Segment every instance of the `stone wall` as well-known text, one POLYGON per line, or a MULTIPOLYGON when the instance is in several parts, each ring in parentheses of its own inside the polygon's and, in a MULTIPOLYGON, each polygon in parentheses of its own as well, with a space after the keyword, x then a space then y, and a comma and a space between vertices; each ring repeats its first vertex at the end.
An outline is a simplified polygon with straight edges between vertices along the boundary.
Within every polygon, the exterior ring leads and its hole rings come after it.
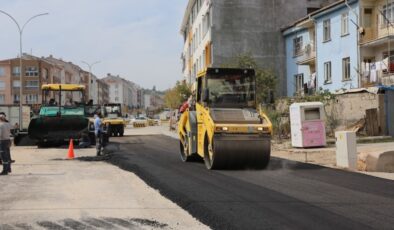
MULTIPOLYGON (((377 94, 366 92, 360 92, 358 93, 352 93, 339 95, 335 95, 335 98, 324 101, 325 107, 325 119, 327 132, 332 134, 335 131, 344 130, 355 124, 357 122, 366 117, 366 110, 371 109, 377 109, 378 113, 378 121, 380 133, 382 135, 387 135, 386 124, 386 119, 384 99, 384 94, 377 94)), ((303 101, 301 99, 292 98, 278 99, 275 107, 276 111, 280 113, 282 117, 288 117, 289 109, 290 104, 303 101)), ((286 118, 281 120, 286 121, 286 118)))

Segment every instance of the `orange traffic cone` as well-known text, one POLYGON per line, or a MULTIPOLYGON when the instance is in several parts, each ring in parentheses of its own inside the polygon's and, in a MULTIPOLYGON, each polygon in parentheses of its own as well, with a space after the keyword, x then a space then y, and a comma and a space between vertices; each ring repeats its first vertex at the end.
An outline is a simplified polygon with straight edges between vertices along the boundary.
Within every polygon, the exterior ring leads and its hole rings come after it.
POLYGON ((70 140, 68 152, 68 159, 74 159, 74 152, 73 141, 71 138, 70 140))

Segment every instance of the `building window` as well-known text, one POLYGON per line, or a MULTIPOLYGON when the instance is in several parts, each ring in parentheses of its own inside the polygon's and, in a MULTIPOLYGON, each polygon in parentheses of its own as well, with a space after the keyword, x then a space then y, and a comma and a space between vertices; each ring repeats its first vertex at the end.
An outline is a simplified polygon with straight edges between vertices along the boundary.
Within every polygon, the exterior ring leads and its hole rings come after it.
POLYGON ((341 34, 342 36, 350 34, 349 33, 349 15, 348 13, 344 13, 343 15, 342 13, 341 20, 341 34))
POLYGON ((344 81, 349 80, 350 80, 350 59, 348 56, 347 58, 343 58, 342 61, 342 65, 343 79, 344 81))
POLYGON ((0 104, 4 104, 5 102, 5 95, 4 94, 0 94, 0 104))
POLYGON ((210 28, 210 13, 209 11, 204 15, 203 20, 203 38, 206 35, 210 28))
POLYGON ((38 72, 38 68, 34 66, 29 66, 31 67, 26 67, 25 74, 25 76, 39 76, 38 72))
POLYGON ((14 80, 12 84, 13 84, 13 87, 17 88, 21 86, 21 85, 19 80, 14 80))
POLYGON ((326 42, 331 40, 331 30, 330 19, 328 19, 323 21, 323 42, 326 42))
POLYGON ((332 74, 331 67, 331 62, 325 62, 324 65, 324 83, 327 84, 332 82, 332 77, 331 72, 332 74))
POLYGON ((38 80, 34 80, 32 81, 26 81, 26 83, 25 87, 28 88, 38 88, 39 86, 39 82, 38 80))
POLYGON ((363 24, 365 28, 370 28, 372 25, 372 9, 370 8, 365 8, 364 11, 363 24))
POLYGON ((388 22, 392 23, 394 18, 394 3, 390 3, 388 4, 383 6, 381 18, 381 25, 383 26, 387 26, 388 22))
POLYGON ((25 96, 27 104, 36 104, 38 101, 38 95, 34 94, 30 94, 25 96))
POLYGON ((12 69, 12 75, 15 76, 19 76, 20 74, 20 67, 18 66, 14 66, 12 69))
POLYGON ((20 99, 19 94, 14 94, 14 103, 18 103, 19 101, 19 97, 20 99))
POLYGON ((200 23, 199 25, 199 45, 201 43, 202 39, 202 27, 200 23))
POLYGON ((115 97, 115 102, 119 102, 119 98, 117 97, 115 97))
POLYGON ((304 83, 304 78, 303 74, 296 74, 295 77, 295 89, 296 93, 298 93, 302 92, 304 83))
POLYGON ((5 88, 5 82, 4 81, 0 81, 0 90, 4 90, 5 88))
POLYGON ((4 76, 5 74, 5 72, 4 67, 0 67, 0 77, 4 76))
POLYGON ((303 38, 303 37, 299 36, 301 37, 297 37, 293 39, 293 54, 294 56, 298 56, 302 54, 303 38))

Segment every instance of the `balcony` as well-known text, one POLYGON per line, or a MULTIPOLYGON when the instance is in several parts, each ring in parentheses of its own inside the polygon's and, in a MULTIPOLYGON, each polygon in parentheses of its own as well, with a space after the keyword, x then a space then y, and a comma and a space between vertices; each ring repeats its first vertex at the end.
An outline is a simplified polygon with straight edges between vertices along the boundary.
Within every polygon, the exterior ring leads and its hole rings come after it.
POLYGON ((394 29, 392 26, 388 27, 385 25, 381 24, 376 27, 366 28, 360 28, 359 32, 360 32, 361 36, 360 37, 360 45, 366 47, 375 47, 383 44, 388 42, 388 38, 390 37, 390 41, 393 38, 394 34, 394 29))
POLYGON ((300 51, 296 54, 296 63, 299 65, 308 65, 313 64, 315 63, 316 53, 315 47, 313 43, 308 43, 310 44, 305 45, 305 47, 300 51))
POLYGON ((386 61, 376 62, 375 65, 377 65, 373 68, 366 67, 365 63, 363 63, 362 68, 361 87, 371 87, 379 85, 390 86, 394 85, 394 63, 393 61, 390 65, 389 71, 387 67, 387 58, 386 61), (380 67, 377 66, 380 64, 380 67))

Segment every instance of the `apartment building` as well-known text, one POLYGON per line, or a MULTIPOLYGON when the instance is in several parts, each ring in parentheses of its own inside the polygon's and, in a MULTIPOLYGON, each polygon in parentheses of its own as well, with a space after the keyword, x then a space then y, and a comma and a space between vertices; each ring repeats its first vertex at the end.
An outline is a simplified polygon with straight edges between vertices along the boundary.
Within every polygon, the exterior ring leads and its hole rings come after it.
POLYGON ((360 60, 362 77, 361 82, 364 87, 376 85, 385 85, 390 86, 394 85, 394 41, 393 37, 394 33, 394 0, 359 0, 360 8, 359 12, 360 18, 360 30, 361 34, 360 41, 360 60))
POLYGON ((14 103, 12 95, 12 73, 11 75, 12 69, 11 64, 11 60, 2 60, 4 61, 0 61, 0 104, 12 104, 14 103))
POLYGON ((125 111, 128 111, 138 107, 138 92, 140 87, 138 86, 134 83, 121 77, 118 75, 111 75, 109 72, 106 77, 102 79, 108 86, 109 103, 120 103, 124 107, 125 111))
POLYGON ((314 12, 299 20, 289 27, 283 30, 283 35, 285 39, 286 59, 287 96, 302 95, 315 92, 320 90, 334 92, 341 89, 348 89, 357 88, 361 85, 359 76, 358 55, 358 40, 360 33, 357 23, 359 8, 358 0, 341 0, 314 12))
MULTIPOLYGON (((86 101, 92 100, 94 104, 99 104, 100 102, 99 98, 103 99, 108 95, 108 91, 106 86, 104 86, 105 82, 101 82, 100 86, 99 85, 98 79, 95 75, 84 70, 78 65, 74 64, 75 63, 65 61, 59 58, 56 58, 51 55, 45 58, 45 60, 51 63, 59 69, 57 73, 60 78, 60 83, 67 84, 80 84, 85 85, 85 91, 84 95, 86 101), (99 89, 101 85, 101 92, 99 89)), ((82 95, 75 93, 65 93, 62 100, 75 101, 80 101, 82 95)), ((100 101, 105 101, 104 99, 100 101)))
MULTIPOLYGON (((60 83, 67 84, 82 84, 86 86, 85 94, 66 92, 62 95, 62 104, 68 102, 81 101, 83 96, 86 101, 92 99, 95 104, 99 103, 99 98, 103 101, 108 101, 108 87, 104 81, 99 82, 97 77, 79 67, 78 65, 55 58, 51 55, 48 57, 37 57, 32 55, 24 54, 22 58, 22 75, 23 87, 22 91, 23 95, 22 100, 23 104, 38 106, 42 103, 42 98, 41 85, 46 84, 60 83)), ((20 96, 20 67, 19 58, 15 58, 0 61, 0 104, 19 104, 20 96)), ((51 92, 48 96, 55 99, 58 103, 58 98, 55 92, 51 92)))
POLYGON ((103 80, 99 79, 97 79, 97 104, 104 104, 109 103, 109 88, 108 84, 106 84, 103 80))
MULTIPOLYGON (((87 80, 86 80, 88 73, 82 70, 82 68, 72 62, 66 61, 60 58, 56 58, 51 55, 44 59, 58 68, 58 72, 61 84, 83 84, 88 87, 84 90, 86 90, 85 95, 89 95, 89 88, 87 84, 87 80)), ((83 96, 85 96, 80 93, 72 92, 66 92, 62 94, 62 104, 66 103, 71 103, 81 101, 83 96)))
MULTIPOLYGON (((49 62, 41 58, 30 55, 24 54, 22 58, 22 81, 23 85, 22 92, 22 103, 25 104, 32 105, 41 104, 42 98, 40 86, 43 84, 57 83, 61 80, 56 75, 57 68, 49 62)), ((4 60, 0 61, 0 104, 19 104, 20 98, 20 89, 21 85, 20 76, 20 65, 19 58, 14 58, 12 59, 4 60)))
POLYGON ((316 89, 327 90, 333 92, 343 89, 377 86, 394 86, 394 1, 382 0, 375 1, 369 0, 341 0, 309 15, 285 29, 283 33, 286 43, 287 88, 289 97, 303 91, 305 84, 315 85, 316 89), (312 78, 317 80, 311 84, 312 78))
POLYGON ((261 68, 265 68, 273 70, 278 77, 279 83, 278 90, 278 94, 285 95, 287 90, 285 74, 285 51, 283 39, 280 28, 284 27, 293 21, 306 15, 310 12, 318 9, 335 0, 310 0, 288 1, 276 1, 262 0, 248 1, 236 0, 232 1, 220 0, 189 0, 181 26, 181 33, 184 39, 184 44, 183 51, 181 55, 183 76, 188 83, 193 83, 198 72, 210 66, 221 66, 232 62, 238 56, 242 54, 250 54, 254 57, 261 68))

